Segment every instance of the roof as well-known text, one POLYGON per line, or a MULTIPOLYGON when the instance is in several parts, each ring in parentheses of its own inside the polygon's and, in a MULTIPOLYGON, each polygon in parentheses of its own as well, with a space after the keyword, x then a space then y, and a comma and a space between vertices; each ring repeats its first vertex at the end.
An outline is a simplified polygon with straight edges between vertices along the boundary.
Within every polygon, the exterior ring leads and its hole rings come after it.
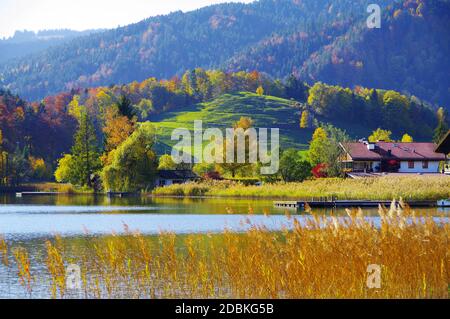
POLYGON ((449 130, 442 140, 438 143, 438 145, 435 150, 437 153, 448 154, 450 153, 450 130, 449 130))
POLYGON ((190 170, 159 170, 158 173, 158 177, 162 179, 177 180, 182 180, 197 179, 200 177, 190 170))
POLYGON ((380 142, 374 143, 376 145, 374 150, 369 150, 364 142, 351 142, 349 143, 342 143, 341 145, 348 154, 353 160, 366 160, 370 161, 391 160, 408 160, 415 161, 426 160, 441 161, 445 160, 445 154, 440 154, 435 152, 436 144, 432 143, 418 143, 416 142, 410 143, 380 142))

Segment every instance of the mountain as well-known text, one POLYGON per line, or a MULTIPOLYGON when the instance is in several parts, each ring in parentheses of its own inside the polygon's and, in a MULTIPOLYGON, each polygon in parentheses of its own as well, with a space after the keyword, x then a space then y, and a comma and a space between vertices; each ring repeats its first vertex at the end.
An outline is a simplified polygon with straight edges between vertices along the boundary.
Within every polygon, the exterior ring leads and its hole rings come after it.
POLYGON ((351 86, 357 84, 368 87, 373 87, 396 90, 423 98, 447 106, 450 110, 450 79, 449 75, 450 65, 450 1, 431 0, 427 1, 419 0, 415 1, 408 0, 396 5, 384 12, 381 29, 369 29, 362 25, 355 25, 343 35, 336 38, 331 45, 323 47, 304 63, 299 73, 307 81, 322 81, 343 86, 351 86))
POLYGON ((366 26, 367 6, 372 0, 261 0, 249 4, 229 3, 210 6, 187 13, 177 12, 167 15, 153 17, 132 25, 76 38, 63 44, 3 65, 0 69, 0 84, 27 99, 40 99, 47 95, 78 88, 101 86, 141 81, 151 76, 168 79, 196 67, 221 69, 229 72, 258 70, 274 77, 283 78, 293 73, 299 78, 312 84, 319 81, 353 88, 359 86, 392 89, 427 100, 434 104, 450 107, 450 80, 448 76, 450 49, 450 0, 428 0, 376 1, 382 8, 382 21, 380 29, 370 29, 366 26))
MULTIPOLYGON (((227 62, 235 60, 235 56, 246 54, 250 48, 266 43, 277 43, 277 35, 285 35, 293 38, 297 42, 295 58, 300 59, 294 64, 300 67, 303 60, 347 30, 349 26, 366 17, 366 7, 371 0, 262 0, 249 4, 229 3, 205 7, 188 13, 176 12, 168 15, 153 17, 132 25, 74 39, 69 42, 8 64, 0 68, 0 84, 26 98, 39 99, 47 95, 79 87, 87 87, 139 81, 149 77, 169 78, 194 67, 231 69, 235 66, 227 62), (304 34, 312 35, 301 40, 304 34)), ((295 70, 293 63, 286 61, 286 57, 281 56, 276 65, 266 73, 278 74, 278 65, 282 65, 282 76, 288 75, 295 70)), ((381 0, 379 4, 387 4, 389 0, 381 0)))
POLYGON ((13 59, 18 59, 37 52, 43 51, 48 48, 54 46, 64 43, 76 37, 92 34, 92 33, 102 31, 99 30, 73 31, 75 30, 61 29, 63 30, 44 30, 36 32, 30 31, 16 31, 14 35, 10 38, 0 39, 0 64, 13 59))

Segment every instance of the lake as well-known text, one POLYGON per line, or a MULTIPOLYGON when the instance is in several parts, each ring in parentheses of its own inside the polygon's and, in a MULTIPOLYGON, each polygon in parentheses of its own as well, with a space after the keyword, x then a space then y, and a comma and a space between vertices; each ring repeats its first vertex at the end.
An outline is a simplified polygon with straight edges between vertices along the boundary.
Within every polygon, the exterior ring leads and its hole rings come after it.
MULTIPOLYGON (((29 238, 45 237, 57 234, 64 236, 82 236, 87 233, 97 235, 114 233, 122 233, 125 224, 132 230, 137 230, 144 234, 156 234, 163 230, 181 234, 186 233, 197 233, 222 232, 226 229, 234 231, 242 231, 249 227, 241 224, 244 219, 250 217, 251 221, 258 224, 263 224, 270 229, 278 231, 286 220, 285 210, 273 207, 273 200, 217 198, 200 198, 196 199, 182 198, 163 198, 145 197, 111 198, 104 196, 83 195, 37 196, 26 196, 19 198, 9 195, 5 195, 0 198, 0 233, 9 239, 21 240, 29 238)), ((313 209, 320 214, 328 214, 345 215, 345 208, 335 210, 325 209, 313 209)), ((419 208, 415 211, 423 211, 437 215, 443 212, 448 213, 449 209, 427 208, 419 208)), ((378 216, 377 208, 364 209, 365 214, 369 216, 378 216)), ((301 216, 304 212, 290 210, 290 214, 297 214, 301 216)))
MULTIPOLYGON (((219 198, 200 198, 196 199, 180 198, 159 198, 147 197, 109 198, 105 196, 84 195, 38 196, 26 196, 19 198, 9 195, 2 195, 0 199, 0 235, 4 236, 11 245, 26 247, 29 252, 34 273, 45 273, 45 260, 43 256, 45 249, 45 240, 53 237, 57 234, 77 244, 77 239, 89 236, 99 236, 113 233, 118 234, 124 233, 126 229, 152 236, 164 231, 168 231, 178 234, 203 233, 221 233, 225 230, 240 232, 249 229, 251 224, 264 225, 268 230, 278 231, 289 223, 284 209, 274 208, 272 200, 219 198)), ((7 268, 0 264, 0 298, 29 297, 18 281, 14 268, 7 268)), ((48 283, 35 283, 32 298, 48 298, 48 283)), ((428 212, 436 216, 447 215, 449 209, 419 208, 418 212, 428 212)), ((346 215, 345 210, 314 209, 320 214, 346 215)), ((301 211, 290 210, 291 215, 302 223, 308 216, 301 211)), ((364 209, 365 214, 377 222, 377 209, 364 209)))

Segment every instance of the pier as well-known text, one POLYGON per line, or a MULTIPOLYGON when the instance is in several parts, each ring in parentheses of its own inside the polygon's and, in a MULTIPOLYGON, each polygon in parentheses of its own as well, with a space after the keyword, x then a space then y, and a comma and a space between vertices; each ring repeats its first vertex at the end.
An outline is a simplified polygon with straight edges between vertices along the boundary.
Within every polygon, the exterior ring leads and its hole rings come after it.
MULTIPOLYGON (((274 201, 274 205, 276 208, 295 209, 300 209, 304 208, 306 203, 311 207, 320 208, 350 207, 377 207, 380 205, 386 206, 390 206, 392 201, 380 200, 311 200, 309 201, 301 200, 299 201, 274 201)), ((408 201, 407 204, 411 207, 435 207, 438 203, 435 201, 408 201)))

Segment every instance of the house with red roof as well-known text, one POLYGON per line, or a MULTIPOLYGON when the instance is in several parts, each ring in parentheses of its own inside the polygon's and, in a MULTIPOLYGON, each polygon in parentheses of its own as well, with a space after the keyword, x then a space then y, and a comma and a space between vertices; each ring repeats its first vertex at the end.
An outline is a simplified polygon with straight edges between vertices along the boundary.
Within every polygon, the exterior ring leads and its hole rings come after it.
POLYGON ((410 143, 392 142, 381 142, 372 143, 365 141, 358 142, 340 143, 344 151, 341 159, 345 172, 382 173, 439 173, 440 163, 446 160, 445 154, 436 153, 436 144, 432 143, 422 143, 414 142, 410 143))

